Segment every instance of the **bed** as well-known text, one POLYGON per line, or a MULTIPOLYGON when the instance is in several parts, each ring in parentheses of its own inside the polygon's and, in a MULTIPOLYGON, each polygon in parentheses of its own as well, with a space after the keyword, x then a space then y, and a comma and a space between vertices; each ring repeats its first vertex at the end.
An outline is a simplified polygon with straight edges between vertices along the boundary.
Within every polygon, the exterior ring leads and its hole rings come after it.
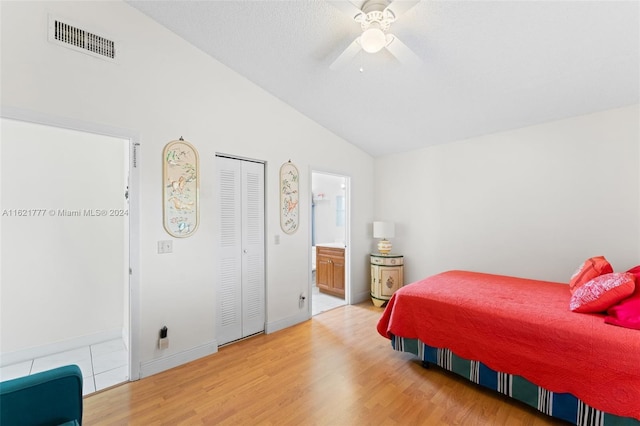
POLYGON ((640 425, 640 331, 606 324, 603 315, 578 313, 569 311, 569 290, 566 284, 463 271, 448 271, 408 285, 397 291, 389 301, 377 325, 378 332, 391 340, 393 349, 416 354, 425 364, 434 364, 460 375, 472 381, 530 405, 548 415, 579 425, 613 426, 618 425, 640 425))

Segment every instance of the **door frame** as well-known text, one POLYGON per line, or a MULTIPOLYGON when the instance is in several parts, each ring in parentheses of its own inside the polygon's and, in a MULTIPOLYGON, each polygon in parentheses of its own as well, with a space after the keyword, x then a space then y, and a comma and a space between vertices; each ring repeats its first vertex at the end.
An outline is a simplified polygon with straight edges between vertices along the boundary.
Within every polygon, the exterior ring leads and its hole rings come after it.
POLYGON ((308 238, 308 288, 307 293, 309 296, 309 300, 307 308, 309 318, 313 318, 312 308, 313 288, 312 263, 312 233, 314 232, 312 223, 313 219, 312 205, 313 201, 312 186, 314 173, 343 178, 345 186, 345 288, 345 304, 352 305, 351 274, 351 177, 338 172, 325 171, 322 167, 310 167, 308 175, 308 188, 309 206, 308 221, 309 225, 308 238))
POLYGON ((129 140, 129 182, 128 186, 129 214, 129 282, 122 285, 128 285, 129 295, 129 306, 123 307, 129 318, 129 329, 128 342, 129 358, 128 362, 129 374, 129 381, 134 381, 140 379, 140 321, 139 316, 140 308, 140 269, 139 265, 140 239, 139 219, 140 215, 140 178, 139 169, 140 151, 139 134, 133 131, 79 120, 56 116, 24 109, 9 107, 3 107, 0 116, 3 118, 94 134, 129 140))

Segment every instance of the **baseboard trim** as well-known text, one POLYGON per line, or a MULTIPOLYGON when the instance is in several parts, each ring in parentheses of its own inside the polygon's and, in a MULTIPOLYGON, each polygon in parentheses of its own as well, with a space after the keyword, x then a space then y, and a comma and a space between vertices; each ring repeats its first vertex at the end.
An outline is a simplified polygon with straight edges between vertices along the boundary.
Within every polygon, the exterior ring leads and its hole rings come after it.
POLYGON ((265 333, 267 334, 275 332, 298 324, 303 322, 309 319, 309 313, 305 310, 295 315, 277 321, 271 322, 267 322, 265 325, 265 333))
POLYGON ((5 366, 66 351, 103 342, 116 339, 122 338, 123 334, 122 329, 115 329, 78 337, 41 346, 0 354, 0 366, 5 366))
POLYGON ((217 353, 218 349, 217 341, 212 341, 212 342, 184 351, 161 358, 150 361, 140 363, 140 379, 145 378, 179 366, 209 355, 217 353))

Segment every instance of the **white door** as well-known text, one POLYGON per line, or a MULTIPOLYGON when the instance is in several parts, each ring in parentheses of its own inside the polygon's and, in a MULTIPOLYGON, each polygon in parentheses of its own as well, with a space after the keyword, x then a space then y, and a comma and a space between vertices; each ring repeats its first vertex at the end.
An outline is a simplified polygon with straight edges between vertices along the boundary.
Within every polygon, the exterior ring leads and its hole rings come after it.
POLYGON ((218 203, 220 223, 219 260, 217 321, 218 341, 220 345, 263 331, 265 320, 265 284, 264 209, 264 163, 220 157, 216 158, 218 173, 218 203))

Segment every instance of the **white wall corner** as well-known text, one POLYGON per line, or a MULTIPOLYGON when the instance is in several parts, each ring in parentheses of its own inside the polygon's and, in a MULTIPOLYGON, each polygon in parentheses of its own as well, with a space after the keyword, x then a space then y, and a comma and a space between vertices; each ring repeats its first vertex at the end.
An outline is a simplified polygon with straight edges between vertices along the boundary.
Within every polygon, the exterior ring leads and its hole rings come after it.
POLYGON ((371 296, 370 289, 368 289, 364 292, 352 293, 351 298, 352 305, 353 304, 357 304, 362 303, 369 300, 371 296))
POLYGON ((146 362, 140 362, 140 378, 145 378, 182 365, 213 354, 218 353, 218 346, 217 341, 214 340, 206 344, 184 351, 161 358, 146 362))

